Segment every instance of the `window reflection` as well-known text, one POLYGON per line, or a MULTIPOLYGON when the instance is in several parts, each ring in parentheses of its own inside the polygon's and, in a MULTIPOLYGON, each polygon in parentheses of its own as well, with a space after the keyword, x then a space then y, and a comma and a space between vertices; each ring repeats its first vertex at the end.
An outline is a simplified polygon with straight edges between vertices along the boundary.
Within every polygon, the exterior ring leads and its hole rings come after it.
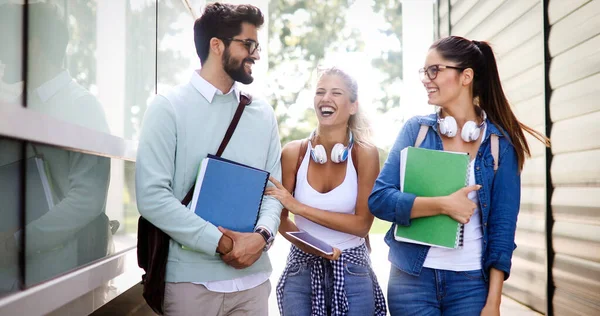
POLYGON ((20 278, 18 259, 18 248, 25 237, 25 286, 30 286, 52 278, 101 258, 135 247, 138 213, 135 203, 134 182, 134 163, 66 150, 54 147, 31 143, 25 144, 21 142, 0 138, 0 213, 0 295, 19 290, 20 278), (21 184, 25 183, 25 227, 20 227, 21 184), (116 166, 125 172, 110 172, 116 166), (21 155, 25 146, 25 158, 21 155))
POLYGON ((34 144, 27 144, 27 157, 35 157, 36 164, 27 164, 27 176, 25 244, 26 261, 25 270, 25 285, 30 286, 46 280, 88 263, 133 247, 136 242, 136 221, 139 214, 136 207, 133 182, 135 169, 133 163, 65 150, 53 147, 34 144), (125 172, 110 172, 115 167, 125 172))
POLYGON ((23 76, 22 72, 23 58, 23 42, 22 38, 23 20, 23 6, 11 4, 1 4, 0 7, 0 106, 6 106, 13 103, 22 103, 21 97, 23 89, 23 76))
MULTIPOLYGON (((125 139, 136 139, 148 100, 154 95, 157 81, 169 86, 188 81, 191 69, 200 67, 193 43, 193 19, 181 0, 81 1, 62 1, 29 2, 27 34, 23 34, 24 6, 0 0, 0 106, 6 106, 7 102, 22 104, 23 94, 27 93, 27 108, 70 124, 75 124, 103 133, 109 133, 125 139), (27 81, 25 90, 23 67, 23 58, 27 58, 27 81), (161 54, 157 57, 157 37, 160 41, 161 54), (27 43, 27 53, 23 51, 23 38, 27 43), (157 4, 161 23, 156 22, 157 4), (156 75, 157 66, 162 75, 156 75)), ((101 258, 135 247, 138 214, 135 202, 134 181, 134 163, 33 143, 12 140, 0 137, 0 251, 0 296, 18 290, 21 284, 31 286, 50 279, 101 258), (19 266, 19 245, 25 244, 23 266, 19 266), (25 215, 25 226, 21 226, 20 215, 25 215)), ((196 0, 191 3, 197 11, 205 1, 196 0)), ((11 1, 18 4, 26 1, 11 1)))
POLYGON ((22 166, 22 142, 17 141, 4 138, 0 138, 0 219, 0 296, 19 290, 19 277, 18 255, 20 244, 16 239, 16 235, 19 230, 22 194, 22 182, 21 178, 22 166))
POLYGON ((118 222, 109 223, 105 210, 110 174, 110 159, 36 144, 29 144, 27 150, 28 161, 35 161, 35 163, 27 163, 26 221, 25 234, 25 282, 27 286, 38 283, 79 266, 108 255, 111 226, 118 228, 118 222))

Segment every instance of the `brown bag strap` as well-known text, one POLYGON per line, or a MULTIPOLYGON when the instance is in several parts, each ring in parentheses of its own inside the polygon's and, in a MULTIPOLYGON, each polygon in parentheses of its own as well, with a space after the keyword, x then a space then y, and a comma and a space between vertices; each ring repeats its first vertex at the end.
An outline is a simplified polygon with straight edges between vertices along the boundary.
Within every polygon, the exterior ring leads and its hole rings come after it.
MULTIPOLYGON (((251 96, 240 93, 240 101, 230 124, 227 130, 216 154, 216 156, 221 156, 224 151, 234 132, 238 124, 244 109, 248 105, 252 102, 251 96)), ((193 196, 195 185, 194 183, 184 198, 181 203, 185 205, 189 204, 193 196)))

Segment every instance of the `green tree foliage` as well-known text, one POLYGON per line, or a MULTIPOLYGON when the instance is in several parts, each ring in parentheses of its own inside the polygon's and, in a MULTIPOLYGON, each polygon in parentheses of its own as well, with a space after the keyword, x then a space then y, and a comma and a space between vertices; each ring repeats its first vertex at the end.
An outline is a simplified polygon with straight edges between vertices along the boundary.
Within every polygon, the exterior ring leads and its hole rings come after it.
MULTIPOLYGON (((288 113, 289 107, 297 103, 301 94, 313 88, 317 66, 321 65, 328 52, 364 52, 364 43, 359 31, 348 26, 347 14, 355 0, 320 1, 316 0, 271 0, 269 4, 269 73, 267 87, 268 97, 277 114, 280 125, 280 131, 283 144, 295 139, 306 137, 316 126, 317 122, 313 111, 309 109, 303 112, 301 118, 293 118, 288 113)), ((383 115, 393 107, 398 106, 400 98, 398 85, 401 81, 402 69, 402 53, 400 45, 393 50, 382 51, 380 56, 372 60, 359 61, 369 63, 383 74, 381 97, 372 105, 377 107, 379 115, 383 115)), ((373 11, 382 15, 386 19, 385 27, 379 31, 400 44, 402 22, 400 1, 382 0, 374 0, 372 4, 373 11)), ((370 23, 367 19, 362 23, 370 23)))
MULTIPOLYGON (((396 86, 402 79, 403 70, 402 63, 402 51, 401 46, 394 50, 382 51, 380 57, 373 60, 372 65, 382 71, 385 77, 382 83, 386 88, 396 86)), ((395 38, 399 43, 402 35, 402 7, 400 1, 390 0, 375 0, 373 8, 375 12, 382 12, 388 26, 388 28, 379 30, 390 38, 395 38)), ((400 101, 399 89, 385 89, 386 93, 382 96, 381 101, 382 106, 378 108, 379 113, 384 113, 393 107, 399 105, 400 101)))

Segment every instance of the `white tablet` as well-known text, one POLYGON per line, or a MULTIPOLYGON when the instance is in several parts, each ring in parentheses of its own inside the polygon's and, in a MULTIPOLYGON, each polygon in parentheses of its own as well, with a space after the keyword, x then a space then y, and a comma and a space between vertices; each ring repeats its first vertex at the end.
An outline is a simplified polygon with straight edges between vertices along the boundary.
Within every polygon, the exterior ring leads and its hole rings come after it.
POLYGON ((298 231, 294 232, 285 232, 290 236, 315 249, 327 255, 333 255, 333 247, 325 242, 313 236, 306 232, 302 231, 298 231))

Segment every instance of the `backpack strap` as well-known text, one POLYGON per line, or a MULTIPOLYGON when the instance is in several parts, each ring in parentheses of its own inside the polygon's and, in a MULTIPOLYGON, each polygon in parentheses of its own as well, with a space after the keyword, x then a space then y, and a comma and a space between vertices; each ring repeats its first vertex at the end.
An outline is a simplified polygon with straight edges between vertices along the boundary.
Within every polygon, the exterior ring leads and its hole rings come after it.
POLYGON ((300 146, 299 151, 296 168, 295 171, 295 173, 296 175, 301 165, 307 150, 308 146, 308 139, 303 139, 300 146))
MULTIPOLYGON (((499 165, 499 140, 498 135, 494 134, 490 134, 490 138, 491 154, 493 158, 494 167, 493 167, 495 174, 498 169, 499 165)), ((414 147, 419 148, 426 136, 429 126, 425 125, 421 125, 418 135, 415 141, 414 147)))
POLYGON ((419 132, 415 141, 414 147, 417 148, 421 145, 425 138, 429 128, 429 126, 425 125, 421 125, 420 128, 419 132))
POLYGON ((499 140, 498 135, 494 134, 491 134, 490 143, 491 141, 491 153, 493 158, 494 166, 494 172, 495 174, 497 170, 499 165, 499 154, 498 156, 499 150, 499 140))

